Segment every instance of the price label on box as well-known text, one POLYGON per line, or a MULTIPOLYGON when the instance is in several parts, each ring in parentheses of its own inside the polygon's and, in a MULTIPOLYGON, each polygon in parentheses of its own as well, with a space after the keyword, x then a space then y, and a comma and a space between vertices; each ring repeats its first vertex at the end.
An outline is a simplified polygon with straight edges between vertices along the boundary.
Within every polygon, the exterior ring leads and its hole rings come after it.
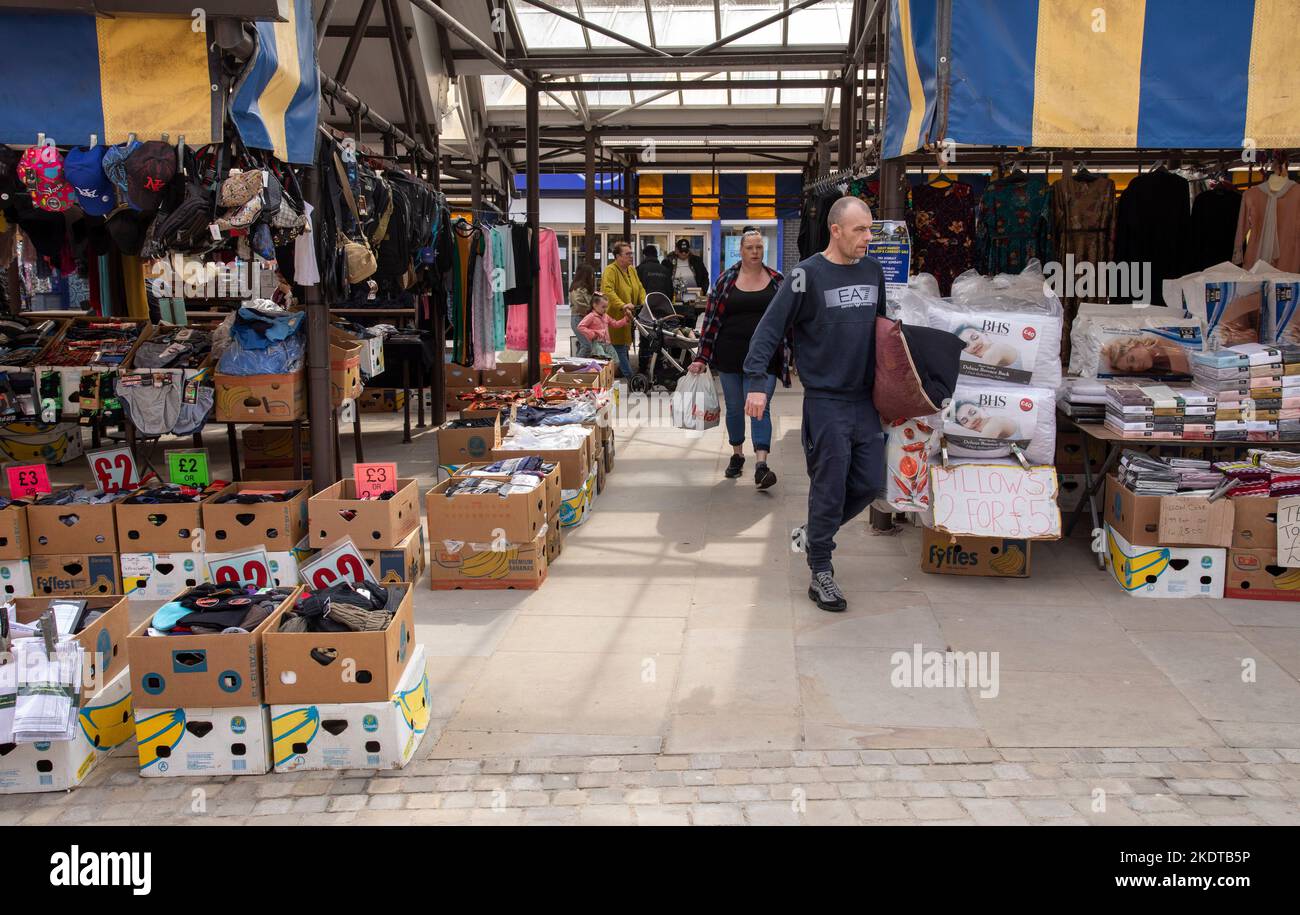
POLYGON ((378 498, 384 491, 395 492, 398 488, 396 463, 359 463, 354 465, 354 479, 357 498, 378 498))
POLYGON ((300 579, 311 588, 318 590, 323 589, 344 581, 356 584, 364 582, 379 584, 350 538, 344 538, 321 552, 310 562, 300 566, 300 579))
POLYGON ((200 450, 176 451, 167 451, 168 473, 169 481, 174 484, 202 488, 210 485, 209 455, 206 449, 200 450))
POLYGON ((50 493, 52 490, 47 465, 10 465, 5 468, 11 499, 29 499, 38 494, 50 493))
POLYGON ((268 587, 272 581, 269 561, 266 551, 260 547, 256 549, 234 553, 213 555, 208 558, 207 563, 210 577, 216 584, 229 584, 250 585, 260 588, 268 587))
POLYGON ((95 482, 102 491, 108 493, 119 492, 135 488, 138 484, 139 477, 134 456, 128 447, 115 447, 86 452, 86 454, 95 482))

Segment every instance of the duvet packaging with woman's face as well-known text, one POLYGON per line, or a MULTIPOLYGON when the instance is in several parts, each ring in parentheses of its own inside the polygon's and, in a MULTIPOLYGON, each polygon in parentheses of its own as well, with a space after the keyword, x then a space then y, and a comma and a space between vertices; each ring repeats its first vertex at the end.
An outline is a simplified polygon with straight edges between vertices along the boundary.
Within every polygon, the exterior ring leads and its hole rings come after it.
POLYGON ((1186 312, 1203 323, 1204 352, 1214 352, 1231 346, 1259 342, 1263 315, 1263 278, 1228 262, 1175 280, 1166 281, 1166 302, 1170 301, 1170 290, 1176 286, 1186 312))
POLYGON ((1135 304, 1112 305, 1081 303, 1071 330, 1071 348, 1069 372, 1072 376, 1106 378, 1132 376, 1183 379, 1191 377, 1190 354, 1202 351, 1203 343, 1200 319, 1183 316, 1175 310, 1162 306, 1135 304))

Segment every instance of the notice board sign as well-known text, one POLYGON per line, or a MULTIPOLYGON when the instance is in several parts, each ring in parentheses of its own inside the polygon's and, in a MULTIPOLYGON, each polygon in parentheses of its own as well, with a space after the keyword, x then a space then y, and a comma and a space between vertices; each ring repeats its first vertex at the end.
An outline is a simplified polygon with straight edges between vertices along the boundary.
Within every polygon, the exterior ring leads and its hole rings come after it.
POLYGON ((1158 536, 1160 545, 1178 545, 1224 547, 1231 546, 1234 528, 1234 505, 1230 499, 1224 498, 1212 501, 1203 496, 1179 496, 1167 495, 1161 497, 1158 536))
POLYGON ((907 287, 910 271, 911 242, 906 222, 901 220, 876 220, 872 226, 872 239, 869 243, 867 254, 881 265, 886 280, 886 298, 891 300, 907 287))
POLYGON ((1044 465, 1029 468, 1000 464, 964 464, 950 466, 932 465, 930 471, 935 529, 959 535, 1048 540, 1061 538, 1061 517, 1057 502, 1058 481, 1055 467, 1044 465))

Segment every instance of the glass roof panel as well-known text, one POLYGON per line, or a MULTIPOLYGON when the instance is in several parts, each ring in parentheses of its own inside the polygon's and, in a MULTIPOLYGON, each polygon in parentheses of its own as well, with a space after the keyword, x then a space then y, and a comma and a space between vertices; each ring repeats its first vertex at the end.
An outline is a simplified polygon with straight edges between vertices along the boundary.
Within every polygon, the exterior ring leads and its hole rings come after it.
MULTIPOLYGON (((588 20, 644 44, 650 44, 649 28, 643 0, 598 0, 597 3, 584 3, 583 7, 588 20)), ((628 48, 629 46, 605 35, 589 30, 592 47, 615 47, 628 48)))
MULTIPOLYGON (((780 11, 783 5, 781 0, 721 0, 723 31, 724 37, 752 25, 780 11)), ((774 23, 731 42, 730 46, 738 48, 748 45, 781 45, 783 37, 781 21, 774 23)))
POLYGON ((666 48, 692 48, 705 44, 717 39, 715 13, 713 0, 657 0, 651 4, 658 47, 666 48))
POLYGON ((789 17, 789 45, 814 44, 846 44, 851 22, 852 12, 851 3, 843 3, 838 2, 822 3, 794 13, 789 17))
MULTIPOLYGON (((585 48, 582 34, 583 26, 549 12, 517 2, 514 7, 526 48, 535 50, 542 49, 585 48)), ((577 0, 548 0, 552 5, 578 15, 577 0)))
MULTIPOLYGON (((780 91, 780 105, 818 105, 824 103, 826 89, 822 88, 789 88, 783 87, 780 91)), ((828 75, 822 71, 785 71, 782 75, 782 79, 807 79, 824 78, 828 75)))

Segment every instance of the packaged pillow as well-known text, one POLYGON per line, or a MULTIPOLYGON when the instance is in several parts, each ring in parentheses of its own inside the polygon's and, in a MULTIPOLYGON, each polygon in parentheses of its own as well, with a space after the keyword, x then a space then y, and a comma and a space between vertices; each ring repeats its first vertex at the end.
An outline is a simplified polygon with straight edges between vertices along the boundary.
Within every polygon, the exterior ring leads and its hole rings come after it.
POLYGON ((917 419, 895 420, 886 429, 887 500, 891 509, 898 512, 923 511, 930 505, 929 488, 930 441, 934 431, 934 416, 917 419))
POLYGON ((1188 275, 1177 280, 1185 310, 1203 323, 1203 350, 1208 353, 1239 344, 1260 342, 1264 283, 1262 278, 1230 263, 1225 263, 1188 275))
POLYGON ((1300 344, 1300 320, 1296 316, 1296 309, 1300 301, 1300 274, 1291 274, 1275 269, 1265 261, 1258 261, 1249 272, 1262 279, 1262 318, 1261 342, 1268 344, 1300 344))
POLYGON ((951 404, 942 414, 943 434, 948 442, 949 457, 999 458, 1012 456, 1012 445, 1018 445, 1031 464, 1051 464, 1054 460, 1056 440, 1055 394, 1053 389, 1015 385, 961 382, 958 386, 951 404))
POLYGON ((1177 379, 1191 377, 1190 357, 1193 352, 1201 352, 1203 345, 1201 322, 1163 306, 1139 304, 1112 305, 1081 303, 1071 330, 1071 350, 1069 374, 1081 377, 1114 377, 1135 376, 1177 379))

